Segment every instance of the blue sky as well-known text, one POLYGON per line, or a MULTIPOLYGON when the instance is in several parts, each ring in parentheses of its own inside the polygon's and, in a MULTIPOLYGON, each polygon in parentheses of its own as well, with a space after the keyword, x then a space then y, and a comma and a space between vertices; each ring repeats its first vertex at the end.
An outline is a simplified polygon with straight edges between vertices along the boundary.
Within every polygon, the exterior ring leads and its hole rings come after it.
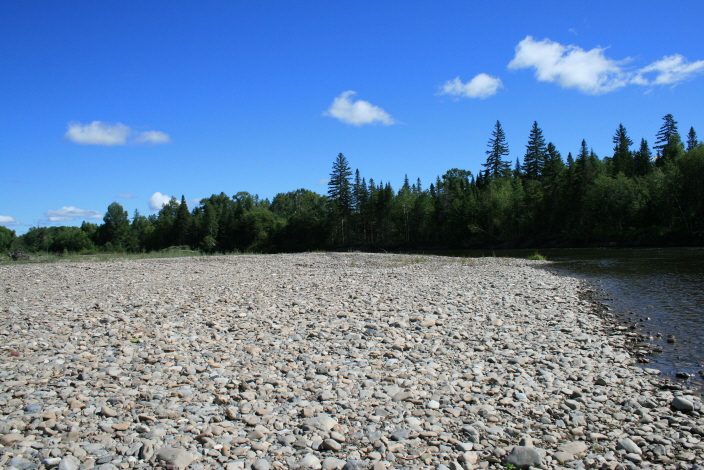
POLYGON ((612 137, 621 122, 637 144, 644 137, 652 146, 665 114, 673 114, 683 137, 692 125, 704 137, 704 37, 701 33, 702 2, 609 1, 605 2, 297 1, 147 1, 28 1, 0 3, 0 223, 23 234, 32 226, 79 225, 85 220, 100 224, 108 205, 116 200, 131 213, 151 214, 166 197, 185 195, 190 208, 207 195, 245 191, 267 198, 303 187, 324 194, 333 161, 341 151, 362 176, 401 187, 405 173, 413 181, 420 178, 425 188, 452 167, 479 172, 495 121, 500 119, 508 140, 511 160, 522 157, 533 120, 563 155, 576 154, 582 139, 602 158, 612 153, 612 137))

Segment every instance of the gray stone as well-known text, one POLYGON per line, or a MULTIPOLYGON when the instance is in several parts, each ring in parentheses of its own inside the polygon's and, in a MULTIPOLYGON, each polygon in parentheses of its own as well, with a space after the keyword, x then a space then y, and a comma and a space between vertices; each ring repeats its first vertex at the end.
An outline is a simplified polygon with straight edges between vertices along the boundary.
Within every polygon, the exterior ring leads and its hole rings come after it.
POLYGON ((347 461, 342 470, 363 470, 367 469, 367 466, 365 462, 361 460, 356 459, 352 459, 347 461))
POLYGON ((532 466, 540 466, 542 463, 542 458, 537 448, 524 447, 520 446, 515 446, 511 452, 506 457, 506 463, 512 464, 519 468, 522 468, 532 466))
POLYGON ((620 440, 619 439, 618 444, 619 448, 624 449, 628 453, 642 454, 642 449, 629 438, 624 438, 620 440))
POLYGON ((257 470, 270 470, 271 466, 267 460, 262 458, 261 458, 257 460, 252 464, 252 469, 257 470))
POLYGON ((558 450, 564 452, 576 455, 583 453, 587 451, 589 447, 583 442, 579 441, 574 441, 563 444, 558 447, 558 450))
POLYGON ((156 458, 163 461, 168 465, 174 466, 178 469, 184 469, 194 461, 193 456, 183 448, 165 447, 159 449, 156 454, 156 458))
POLYGON ((332 457, 328 457, 323 460, 322 465, 322 470, 340 470, 346 465, 346 461, 336 458, 332 457))
POLYGON ((321 468, 321 464, 319 458, 314 455, 309 453, 304 456, 298 463, 300 468, 308 468, 317 469, 321 468))
POLYGON ((80 462, 77 458, 72 455, 69 455, 62 458, 58 466, 58 470, 78 470, 80 466, 80 462))
POLYGON ((694 406, 693 402, 686 398, 679 396, 673 399, 671 403, 672 407, 680 411, 694 411, 694 406))

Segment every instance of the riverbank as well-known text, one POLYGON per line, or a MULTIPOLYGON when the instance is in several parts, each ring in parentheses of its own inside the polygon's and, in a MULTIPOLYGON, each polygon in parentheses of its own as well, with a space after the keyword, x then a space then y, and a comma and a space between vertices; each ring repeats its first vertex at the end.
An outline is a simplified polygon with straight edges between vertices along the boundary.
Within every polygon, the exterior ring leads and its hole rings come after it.
POLYGON ((446 468, 504 468, 506 464, 617 469, 651 464, 651 468, 692 468, 703 456, 704 417, 699 397, 661 388, 656 373, 636 366, 626 347, 626 335, 613 334, 611 323, 597 314, 580 280, 537 268, 542 262, 499 258, 470 259, 352 253, 330 253, 0 266, 3 291, 0 300, 0 422, 1 466, 32 469, 31 464, 69 468, 153 468, 156 464, 195 468, 446 468))

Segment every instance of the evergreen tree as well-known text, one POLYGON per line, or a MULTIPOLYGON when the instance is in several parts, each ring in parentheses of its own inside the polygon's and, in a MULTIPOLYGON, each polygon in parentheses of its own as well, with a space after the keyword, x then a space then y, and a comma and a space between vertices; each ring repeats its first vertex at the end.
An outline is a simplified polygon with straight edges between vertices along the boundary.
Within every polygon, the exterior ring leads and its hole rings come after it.
POLYGON ((333 164, 332 172, 328 184, 328 195, 331 202, 335 205, 342 215, 347 215, 350 213, 352 204, 352 194, 350 180, 352 173, 346 157, 340 152, 333 164))
POLYGON ((663 166, 665 162, 674 160, 677 154, 679 153, 681 145, 681 138, 679 135, 676 122, 671 114, 668 114, 663 117, 663 123, 657 135, 656 145, 652 148, 656 149, 656 166, 663 166))
POLYGON ((351 213, 352 209, 352 187, 350 180, 352 173, 347 160, 343 154, 340 152, 334 162, 328 185, 328 193, 331 211, 331 221, 333 229, 331 242, 335 245, 336 234, 338 234, 343 245, 349 238, 347 235, 350 230, 349 224, 346 224, 348 217, 351 213))
POLYGON ((529 137, 528 143, 526 146, 526 153, 524 157, 523 171, 527 179, 539 179, 542 175, 543 170, 547 159, 547 151, 545 141, 541 130, 538 126, 537 122, 534 121, 529 137))
POLYGON ((692 126, 690 129, 687 135, 687 145, 686 150, 689 151, 695 148, 699 143, 697 137, 697 135, 692 126))
POLYGON ((509 151, 504 132, 499 121, 497 119, 491 138, 488 143, 489 150, 486 151, 487 157, 486 163, 482 164, 487 170, 489 176, 494 177, 507 176, 510 171, 510 164, 503 161, 502 157, 508 155, 509 151))
POLYGON ((652 169, 652 154, 647 142, 645 139, 642 139, 640 145, 639 150, 634 153, 634 171, 635 175, 639 176, 643 176, 649 174, 652 169))
POLYGON ((177 239, 180 245, 187 245, 187 239, 188 231, 190 227, 190 213, 184 195, 183 195, 177 211, 175 223, 175 227, 176 231, 177 239))
POLYGON ((621 172, 628 176, 632 175, 633 158, 629 148, 634 143, 627 135, 625 127, 620 123, 619 126, 612 140, 614 144, 613 162, 613 174, 615 175, 621 172))
POLYGON ((522 168, 520 163, 519 158, 517 158, 515 164, 513 172, 513 176, 514 178, 518 178, 522 177, 522 168))

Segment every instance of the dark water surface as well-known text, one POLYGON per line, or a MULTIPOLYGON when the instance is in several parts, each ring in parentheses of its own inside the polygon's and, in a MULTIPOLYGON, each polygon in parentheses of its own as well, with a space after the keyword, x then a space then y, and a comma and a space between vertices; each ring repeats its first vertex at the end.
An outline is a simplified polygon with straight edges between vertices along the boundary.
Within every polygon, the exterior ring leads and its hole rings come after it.
MULTIPOLYGON (((552 262, 548 269, 585 278, 603 293, 599 299, 611 308, 611 313, 629 326, 636 325, 635 331, 653 337, 648 341, 656 351, 648 357, 650 363, 647 367, 659 369, 674 379, 677 372, 691 374, 690 383, 704 389, 704 378, 700 374, 704 369, 704 248, 665 248, 643 249, 613 248, 587 248, 583 249, 542 249, 538 251, 552 262)), ((536 250, 465 251, 464 256, 508 256, 525 258, 536 250)))

